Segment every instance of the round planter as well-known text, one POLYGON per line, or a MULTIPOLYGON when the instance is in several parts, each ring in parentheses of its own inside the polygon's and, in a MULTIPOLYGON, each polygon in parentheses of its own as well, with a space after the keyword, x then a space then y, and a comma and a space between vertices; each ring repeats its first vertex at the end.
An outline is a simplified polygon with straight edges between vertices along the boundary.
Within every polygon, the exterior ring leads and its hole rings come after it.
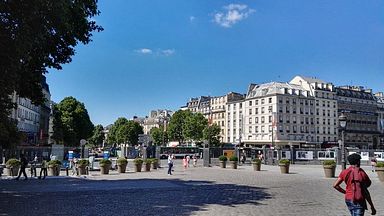
POLYGON ((384 182, 384 167, 376 167, 375 170, 377 174, 380 181, 383 182, 384 182))
POLYGON ((119 164, 117 165, 118 173, 125 173, 126 171, 127 164, 119 164))
POLYGON ((141 172, 142 166, 142 164, 135 164, 134 166, 135 172, 141 172))
POLYGON ((151 163, 144 163, 144 167, 146 172, 149 172, 151 168, 151 163))
POLYGON ((220 167, 222 168, 226 168, 226 161, 220 161, 220 167))
POLYGON ((336 166, 332 165, 323 165, 325 177, 328 178, 334 178, 335 176, 335 174, 336 166))
POLYGON ((111 165, 110 164, 106 164, 104 165, 100 165, 100 174, 105 175, 105 174, 109 174, 109 169, 110 171, 111 165))
POLYGON ((284 174, 288 174, 289 172, 289 164, 279 164, 281 173, 284 174))
POLYGON ((255 171, 260 171, 261 169, 261 164, 257 163, 252 163, 253 169, 255 171))
POLYGON ((18 176, 18 174, 20 166, 13 166, 12 168, 8 167, 6 167, 6 174, 9 176, 18 176))
POLYGON ((56 165, 49 165, 48 168, 48 172, 50 176, 59 176, 60 172, 60 166, 56 165))
POLYGON ((237 161, 230 161, 230 167, 233 169, 237 169, 237 165, 238 165, 237 161))
POLYGON ((157 169, 158 167, 158 162, 152 162, 152 169, 157 169))
POLYGON ((79 175, 86 175, 87 174, 86 171, 86 166, 78 166, 78 169, 79 175))

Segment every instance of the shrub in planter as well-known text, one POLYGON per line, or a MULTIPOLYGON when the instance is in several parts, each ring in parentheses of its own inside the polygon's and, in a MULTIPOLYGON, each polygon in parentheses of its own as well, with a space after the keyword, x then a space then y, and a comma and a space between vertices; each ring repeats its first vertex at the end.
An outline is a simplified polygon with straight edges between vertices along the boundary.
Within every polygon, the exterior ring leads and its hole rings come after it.
POLYGON ((6 163, 7 173, 8 176, 17 176, 18 174, 18 173, 21 163, 20 161, 14 158, 9 159, 6 163))
POLYGON ((283 159, 279 161, 279 164, 281 173, 285 174, 289 173, 289 169, 290 161, 287 159, 283 159))
POLYGON ((48 165, 49 175, 54 176, 59 176, 60 172, 61 161, 57 160, 50 160, 48 163, 48 165))
POLYGON ((79 160, 77 163, 78 171, 80 175, 84 175, 88 174, 86 172, 86 168, 89 164, 89 160, 83 159, 79 160))
POLYGON ((228 160, 226 156, 222 155, 220 157, 219 155, 220 167, 222 168, 226 168, 226 161, 228 160))
POLYGON ((238 157, 236 156, 231 156, 229 160, 230 160, 230 164, 232 169, 237 169, 238 157))
POLYGON ((375 170, 377 174, 380 181, 384 182, 384 162, 380 161, 376 163, 376 165, 375 170))
POLYGON ((101 174, 109 174, 109 171, 111 167, 112 162, 110 160, 106 159, 101 159, 99 162, 100 170, 101 174))
POLYGON ((143 161, 143 159, 139 158, 135 158, 133 162, 134 163, 135 171, 136 172, 141 172, 143 161))
POLYGON ((151 158, 152 162, 152 169, 157 169, 159 164, 159 159, 155 158, 151 158))
POLYGON ((121 173, 125 173, 127 165, 128 162, 126 158, 122 157, 118 158, 120 159, 117 159, 116 163, 117 163, 118 172, 121 173))
POLYGON ((254 158, 252 161, 252 163, 254 171, 260 171, 261 169, 261 160, 257 158, 254 158))
POLYGON ((326 179, 327 178, 331 178, 335 177, 336 163, 334 160, 326 160, 324 161, 323 162, 323 166, 326 179))
POLYGON ((231 156, 229 160, 231 161, 235 161, 238 162, 238 157, 236 156, 231 156))
POLYGON ((146 173, 147 172, 149 172, 151 167, 152 161, 152 159, 148 158, 143 161, 146 173))

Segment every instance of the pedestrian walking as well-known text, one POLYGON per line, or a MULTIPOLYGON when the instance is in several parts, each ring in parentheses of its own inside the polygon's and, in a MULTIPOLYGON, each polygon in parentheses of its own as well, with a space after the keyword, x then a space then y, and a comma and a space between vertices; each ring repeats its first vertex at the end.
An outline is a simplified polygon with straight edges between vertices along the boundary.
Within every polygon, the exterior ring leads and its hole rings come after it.
POLYGON ((168 175, 172 175, 173 160, 173 155, 170 154, 168 157, 168 175))
POLYGON ((196 167, 197 165, 197 158, 195 154, 193 157, 193 166, 196 167))
POLYGON ((44 176, 43 179, 45 179, 47 175, 47 169, 48 165, 46 160, 43 160, 41 165, 40 176, 39 175, 38 179, 41 179, 43 173, 44 176))
POLYGON ((187 160, 186 156, 184 156, 183 161, 184 170, 185 169, 187 169, 187 160))
POLYGON ((77 158, 73 158, 71 162, 72 174, 73 175, 77 175, 77 158))
POLYGON ((187 162, 187 166, 189 169, 190 160, 190 156, 188 155, 186 156, 187 162))
POLYGON ((374 172, 375 170, 376 165, 377 161, 376 157, 373 157, 371 160, 371 171, 374 172))
POLYGON ((371 181, 368 176, 363 169, 360 168, 360 164, 361 156, 355 153, 348 156, 348 160, 350 164, 349 168, 342 171, 339 176, 335 182, 333 187, 337 190, 345 195, 345 201, 348 208, 350 212, 351 216, 363 216, 366 209, 367 211, 367 206, 366 202, 368 202, 371 208, 371 214, 374 215, 376 214, 376 210, 373 204, 368 188, 371 184, 371 181), (341 182, 345 182, 346 188, 344 189, 340 187, 341 182))
POLYGON ((16 180, 20 180, 19 179, 21 175, 22 174, 23 174, 25 178, 24 180, 27 180, 28 178, 25 170, 28 164, 28 160, 26 158, 23 154, 20 154, 20 160, 21 162, 19 174, 17 178, 16 179, 16 180))
POLYGON ((37 177, 37 165, 38 159, 37 155, 35 155, 34 160, 30 162, 31 166, 30 168, 31 172, 31 177, 37 177))

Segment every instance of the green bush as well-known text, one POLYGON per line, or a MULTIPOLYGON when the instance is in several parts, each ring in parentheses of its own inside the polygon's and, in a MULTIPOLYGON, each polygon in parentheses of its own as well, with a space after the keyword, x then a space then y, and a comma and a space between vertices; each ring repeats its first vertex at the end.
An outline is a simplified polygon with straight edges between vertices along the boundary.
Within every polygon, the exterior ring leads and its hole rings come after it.
POLYGON ((143 160, 143 163, 147 164, 151 164, 153 160, 150 158, 146 158, 148 159, 143 160))
POLYGON ((62 164, 60 160, 50 160, 48 163, 49 166, 60 166, 62 164))
POLYGON ((78 161, 78 166, 88 166, 89 164, 89 160, 83 159, 82 159, 78 161))
POLYGON ((143 159, 139 158, 135 158, 133 161, 135 165, 140 164, 144 163, 143 162, 143 159))
POLYGON ((128 162, 126 158, 122 157, 121 157, 119 158, 118 158, 116 162, 117 162, 117 165, 126 165, 128 162))
POLYGON ((252 161, 252 163, 259 164, 261 164, 261 160, 257 158, 254 158, 252 161))
POLYGON ((113 163, 108 159, 102 159, 99 161, 99 165, 105 166, 106 165, 110 165, 113 163))
POLYGON ((232 161, 236 161, 237 162, 238 161, 238 157, 236 156, 231 156, 229 160, 232 161))
POLYGON ((380 161, 376 163, 376 167, 384 167, 384 162, 380 161))
POLYGON ((153 164, 154 163, 158 163, 159 161, 159 159, 155 158, 151 158, 153 164))
POLYGON ((6 163, 7 168, 8 167, 13 166, 13 167, 16 166, 20 166, 21 165, 21 161, 18 160, 14 158, 9 159, 6 163))
POLYGON ((284 165, 289 165, 290 163, 291 162, 287 159, 281 159, 279 162, 279 164, 284 165))
POLYGON ((219 155, 219 160, 222 161, 227 161, 227 157, 223 155, 221 155, 220 157, 219 155))
POLYGON ((323 165, 326 166, 336 166, 336 162, 333 160, 325 160, 324 162, 323 160, 323 165))

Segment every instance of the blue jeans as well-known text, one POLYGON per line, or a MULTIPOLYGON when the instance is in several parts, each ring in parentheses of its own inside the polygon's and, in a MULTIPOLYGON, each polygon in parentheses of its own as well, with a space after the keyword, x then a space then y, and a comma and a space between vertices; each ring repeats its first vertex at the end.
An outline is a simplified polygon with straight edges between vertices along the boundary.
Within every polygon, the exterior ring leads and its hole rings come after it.
POLYGON ((351 214, 351 216, 364 216, 364 214, 365 208, 359 203, 354 203, 350 200, 345 200, 347 206, 351 214))
POLYGON ((171 175, 172 175, 172 170, 173 164, 172 163, 168 163, 168 174, 171 175))

